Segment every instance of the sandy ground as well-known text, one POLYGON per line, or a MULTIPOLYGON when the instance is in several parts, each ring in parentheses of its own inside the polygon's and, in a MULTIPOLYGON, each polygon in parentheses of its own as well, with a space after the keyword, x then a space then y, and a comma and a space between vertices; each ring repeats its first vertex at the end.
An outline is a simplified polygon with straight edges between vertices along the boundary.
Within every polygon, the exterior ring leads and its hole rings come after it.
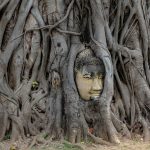
MULTIPOLYGON (((129 140, 125 139, 127 140, 121 140, 121 143, 119 145, 105 146, 90 143, 86 144, 82 143, 83 144, 79 144, 82 148, 84 150, 150 150, 150 142, 144 142, 140 139, 136 140, 129 140)), ((52 142, 46 145, 39 145, 30 149, 31 150, 81 150, 77 147, 74 147, 74 146, 58 142, 52 142)), ((29 141, 19 141, 14 143, 10 141, 5 141, 0 143, 0 150, 10 150, 10 146, 12 149, 12 147, 17 145, 18 148, 11 150, 28 150, 27 147, 29 141)))
POLYGON ((87 147, 86 150, 150 150, 150 142, 145 143, 140 141, 126 140, 127 141, 122 141, 119 145, 115 146, 105 146, 95 145, 95 147, 87 147))

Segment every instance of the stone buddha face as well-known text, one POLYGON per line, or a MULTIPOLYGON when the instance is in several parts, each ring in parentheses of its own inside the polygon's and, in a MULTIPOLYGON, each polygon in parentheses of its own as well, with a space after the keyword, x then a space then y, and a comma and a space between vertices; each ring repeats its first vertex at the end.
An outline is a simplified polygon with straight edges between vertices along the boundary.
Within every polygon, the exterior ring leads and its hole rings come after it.
POLYGON ((75 65, 75 79, 77 87, 80 97, 84 100, 94 100, 98 98, 101 94, 103 89, 104 75, 105 71, 103 63, 99 59, 95 57, 93 51, 89 49, 86 49, 80 53, 77 57, 75 65))

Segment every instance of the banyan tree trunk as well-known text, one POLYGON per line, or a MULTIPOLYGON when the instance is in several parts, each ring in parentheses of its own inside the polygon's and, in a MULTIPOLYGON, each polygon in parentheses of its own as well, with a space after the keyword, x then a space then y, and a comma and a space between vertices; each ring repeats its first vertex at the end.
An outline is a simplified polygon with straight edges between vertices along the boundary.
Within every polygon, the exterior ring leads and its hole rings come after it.
POLYGON ((0 0, 0 103, 0 128, 0 139, 2 140, 7 134, 11 134, 11 138, 16 140, 20 137, 34 136, 45 132, 51 139, 59 139, 65 137, 72 143, 79 142, 90 138, 98 143, 106 144, 104 140, 109 140, 110 142, 119 143, 118 134, 131 138, 131 132, 138 131, 143 136, 145 140, 149 140, 150 108, 150 37, 149 39, 150 32, 150 5, 149 1, 135 0, 128 1, 114 0, 42 0, 0 0), (79 54, 88 48, 92 50, 95 57, 102 61, 105 69, 105 73, 103 89, 101 94, 96 101, 91 101, 87 102, 82 99, 79 93, 75 79, 75 63, 79 54))

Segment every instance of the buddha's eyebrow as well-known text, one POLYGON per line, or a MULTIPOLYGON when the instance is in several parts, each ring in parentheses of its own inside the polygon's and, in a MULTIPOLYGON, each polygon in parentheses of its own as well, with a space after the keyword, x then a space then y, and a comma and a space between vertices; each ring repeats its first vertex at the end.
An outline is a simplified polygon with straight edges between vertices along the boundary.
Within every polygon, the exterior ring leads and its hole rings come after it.
POLYGON ((104 72, 100 72, 99 70, 98 75, 103 76, 105 75, 104 72))
POLYGON ((90 73, 92 77, 100 76, 103 77, 104 75, 100 72, 94 72, 96 71, 90 73))
POLYGON ((83 76, 89 76, 90 75, 91 77, 91 73, 87 72, 85 72, 84 71, 83 76))

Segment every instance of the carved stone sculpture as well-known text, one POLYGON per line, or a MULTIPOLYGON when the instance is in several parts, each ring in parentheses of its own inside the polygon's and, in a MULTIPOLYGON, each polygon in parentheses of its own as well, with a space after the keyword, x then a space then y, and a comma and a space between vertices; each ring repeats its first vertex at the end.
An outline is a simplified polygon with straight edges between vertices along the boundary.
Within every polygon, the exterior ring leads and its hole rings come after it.
POLYGON ((100 95, 103 89, 103 82, 105 71, 104 66, 101 60, 100 60, 94 56, 94 54, 91 49, 86 49, 84 50, 78 54, 75 64, 75 79, 77 87, 79 94, 83 100, 88 100, 97 99, 100 95))

